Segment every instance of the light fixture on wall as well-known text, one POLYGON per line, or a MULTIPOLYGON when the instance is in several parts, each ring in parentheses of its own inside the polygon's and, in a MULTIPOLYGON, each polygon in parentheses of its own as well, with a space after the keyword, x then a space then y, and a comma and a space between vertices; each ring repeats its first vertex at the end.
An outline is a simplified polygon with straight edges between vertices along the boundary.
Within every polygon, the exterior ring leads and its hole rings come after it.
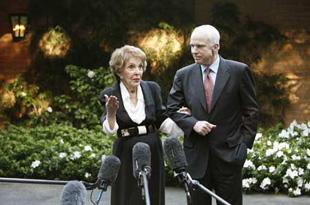
POLYGON ((10 18, 11 28, 12 36, 14 41, 18 41, 24 39, 25 37, 28 25, 28 18, 27 14, 21 13, 16 13, 14 14, 10 14, 10 18))

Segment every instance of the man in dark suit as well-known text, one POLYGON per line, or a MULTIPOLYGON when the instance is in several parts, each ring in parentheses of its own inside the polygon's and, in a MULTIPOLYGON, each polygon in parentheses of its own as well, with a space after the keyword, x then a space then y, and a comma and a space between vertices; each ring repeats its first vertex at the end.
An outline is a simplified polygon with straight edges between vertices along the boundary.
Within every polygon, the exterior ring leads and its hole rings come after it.
MULTIPOLYGON (((253 79, 248 66, 242 63, 222 58, 218 53, 220 46, 220 35, 217 29, 210 25, 202 25, 193 30, 190 41, 191 52, 194 59, 195 63, 178 70, 175 76, 172 88, 168 97, 168 114, 178 125, 184 132, 184 149, 188 163, 188 170, 192 177, 208 188, 216 190, 215 193, 233 205, 242 205, 242 168, 247 155, 247 149, 252 147, 256 133, 258 117, 258 107, 253 79), (176 111, 183 106, 188 107, 191 111, 192 115, 187 115, 176 111)), ((197 190, 192 192, 192 200, 194 205, 206 205, 211 204, 211 197, 197 190)))

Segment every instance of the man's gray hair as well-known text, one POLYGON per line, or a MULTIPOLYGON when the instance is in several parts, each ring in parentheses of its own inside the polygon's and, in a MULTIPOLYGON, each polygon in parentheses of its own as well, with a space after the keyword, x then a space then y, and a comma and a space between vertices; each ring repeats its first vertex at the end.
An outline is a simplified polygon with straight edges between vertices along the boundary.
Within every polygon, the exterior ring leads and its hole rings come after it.
POLYGON ((207 39, 208 39, 209 43, 214 44, 218 44, 219 46, 220 40, 220 34, 218 30, 214 27, 210 25, 203 25, 196 27, 193 31, 192 33, 196 32, 201 34, 206 35, 207 39))

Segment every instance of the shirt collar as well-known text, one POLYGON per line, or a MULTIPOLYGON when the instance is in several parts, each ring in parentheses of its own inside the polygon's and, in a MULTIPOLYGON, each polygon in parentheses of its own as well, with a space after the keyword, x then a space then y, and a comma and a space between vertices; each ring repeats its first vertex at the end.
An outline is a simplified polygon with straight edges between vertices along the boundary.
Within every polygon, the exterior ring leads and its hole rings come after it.
MULTIPOLYGON (((129 93, 123 82, 120 82, 120 89, 122 96, 123 99, 129 99, 130 97, 129 93)), ((142 85, 139 85, 137 91, 137 97, 139 101, 142 100, 144 100, 142 91, 141 86, 142 85)))
MULTIPOLYGON (((219 56, 218 54, 216 59, 209 67, 214 74, 217 74, 219 66, 220 60, 219 56)), ((200 65, 202 73, 204 73, 204 72, 206 68, 206 66, 202 65, 200 65)))

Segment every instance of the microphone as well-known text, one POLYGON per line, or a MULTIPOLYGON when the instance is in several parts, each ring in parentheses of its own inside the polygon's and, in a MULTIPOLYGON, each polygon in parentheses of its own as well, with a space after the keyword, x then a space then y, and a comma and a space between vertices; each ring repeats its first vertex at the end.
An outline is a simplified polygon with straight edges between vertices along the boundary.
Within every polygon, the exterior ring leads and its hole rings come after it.
POLYGON ((121 163, 119 158, 113 155, 109 156, 106 156, 103 161, 99 170, 97 177, 98 178, 96 183, 99 189, 104 189, 102 190, 106 191, 108 186, 113 184, 115 181, 117 177, 120 167, 121 163))
POLYGON ((132 150, 132 154, 133 172, 134 177, 136 178, 138 182, 138 186, 141 187, 141 195, 143 200, 145 201, 146 205, 150 205, 150 199, 148 187, 148 178, 150 177, 151 173, 151 153, 150 148, 148 144, 141 142, 137 142, 134 146, 132 150))
POLYGON ((186 167, 188 166, 185 155, 181 144, 177 138, 175 137, 168 137, 164 142, 164 150, 168 163, 173 170, 179 181, 181 183, 184 185, 184 189, 187 197, 187 200, 188 204, 191 204, 191 197, 190 193, 189 188, 192 188, 191 178, 187 172, 186 171, 186 167))
POLYGON ((141 142, 139 142, 135 144, 132 150, 132 156, 133 170, 133 174, 136 179, 138 179, 142 172, 146 172, 145 173, 149 178, 151 174, 151 153, 150 148, 148 144, 141 142))
POLYGON ((204 192, 208 194, 225 205, 230 205, 229 203, 199 183, 199 181, 195 180, 192 179, 189 173, 186 172, 186 167, 188 166, 185 155, 184 151, 181 144, 177 138, 175 137, 168 137, 164 142, 164 151, 166 156, 168 160, 168 163, 172 168, 179 180, 179 182, 183 183, 185 192, 187 197, 187 204, 191 204, 191 197, 189 189, 199 189, 204 192))
POLYGON ((185 171, 186 167, 188 166, 183 148, 181 144, 177 138, 175 137, 168 137, 164 142, 164 151, 169 164, 173 170, 174 171, 177 173, 181 173, 181 172, 185 171))
POLYGON ((62 205, 85 205, 87 192, 85 187, 81 182, 77 181, 69 181, 64 187, 62 193, 60 203, 62 205))

